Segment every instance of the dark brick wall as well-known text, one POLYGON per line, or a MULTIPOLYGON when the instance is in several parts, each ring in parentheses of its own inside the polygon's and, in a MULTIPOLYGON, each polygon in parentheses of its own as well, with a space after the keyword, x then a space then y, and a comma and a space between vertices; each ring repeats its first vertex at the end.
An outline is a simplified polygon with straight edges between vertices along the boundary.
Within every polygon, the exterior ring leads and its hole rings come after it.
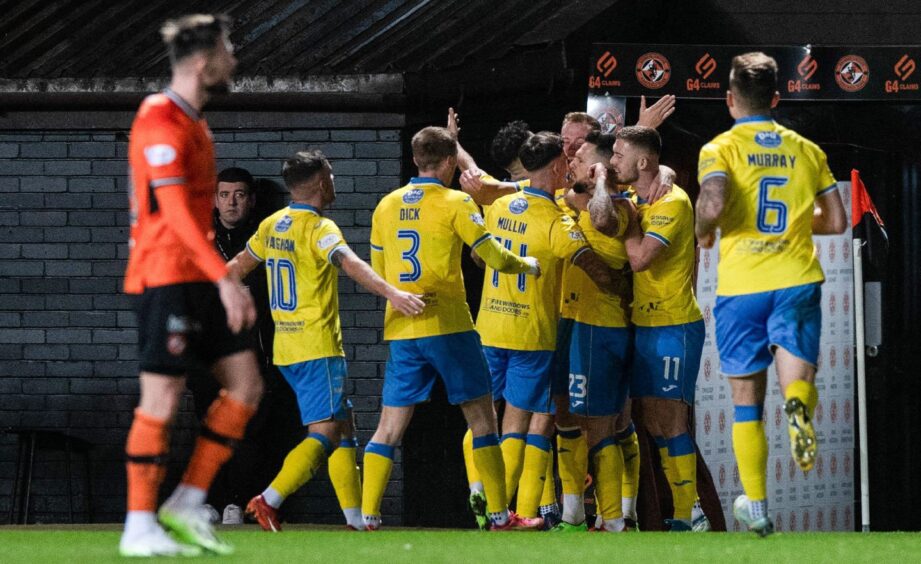
MULTIPOLYGON (((136 323, 129 299, 120 291, 128 240, 126 150, 126 131, 6 131, 0 133, 0 426, 36 426, 65 430, 94 443, 92 474, 96 520, 105 522, 123 519, 125 491, 123 445, 137 399, 136 323)), ((242 165, 258 177, 280 183, 281 158, 306 147, 322 149, 332 161, 339 197, 329 212, 359 255, 368 260, 371 212, 381 196, 401 182, 401 135, 399 129, 365 129, 355 119, 354 129, 214 130, 219 168, 242 165)), ((343 277, 340 281, 341 315, 360 445, 366 444, 377 422, 386 347, 381 344, 382 302, 343 277)), ((67 521, 68 497, 63 453, 40 449, 36 457, 32 510, 35 522, 67 521)), ((332 489, 324 475, 285 506, 293 520, 340 523, 342 519, 332 489)), ((190 451, 197 427, 190 397, 186 398, 173 433, 173 459, 164 492, 176 483, 190 451)), ((0 433, 0 523, 7 521, 17 448, 15 436, 0 433)), ((398 459, 384 505, 384 519, 393 524, 401 523, 401 466, 398 459)), ((82 519, 82 460, 74 464, 77 520, 82 519)))

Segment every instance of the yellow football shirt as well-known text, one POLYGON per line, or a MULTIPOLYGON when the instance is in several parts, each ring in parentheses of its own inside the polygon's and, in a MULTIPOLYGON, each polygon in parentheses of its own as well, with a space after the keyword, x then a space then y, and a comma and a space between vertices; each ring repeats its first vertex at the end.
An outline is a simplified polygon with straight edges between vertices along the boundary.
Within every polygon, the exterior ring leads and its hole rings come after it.
POLYGON ((412 178, 410 183, 384 196, 373 213, 371 236, 372 265, 383 278, 400 289, 422 295, 426 305, 423 314, 410 318, 394 311, 388 302, 385 315, 384 338, 388 340, 412 339, 473 330, 474 326, 467 302, 461 269, 461 254, 464 243, 474 248, 491 239, 479 209, 469 196, 460 191, 447 188, 434 178, 412 178))
MULTIPOLYGON (((564 269, 561 308, 562 317, 599 327, 627 327, 628 317, 621 304, 620 298, 601 291, 586 273, 582 269, 571 264, 567 264, 564 269)), ((620 270, 629 262, 624 244, 621 238, 626 227, 626 221, 621 221, 621 231, 613 238, 600 232, 592 226, 588 212, 579 212, 567 207, 568 211, 574 215, 588 242, 594 251, 607 265, 616 270, 620 270)), ((558 192, 558 202, 562 201, 562 193, 558 192)))
POLYGON ((633 275, 634 299, 632 310, 632 322, 639 326, 661 326, 683 324, 700 320, 702 315, 693 292, 692 276, 695 260, 694 216, 691 202, 686 192, 674 184, 670 192, 652 204, 643 200, 631 189, 630 193, 637 206, 641 227, 646 237, 652 237, 666 246, 647 269, 633 275))
POLYGON ((256 258, 265 263, 271 312, 275 325, 274 350, 274 364, 281 366, 332 356, 343 356, 338 300, 338 269, 329 262, 333 251, 347 246, 340 230, 332 220, 322 217, 317 209, 308 205, 295 203, 273 214, 261 222, 257 230, 247 243, 248 250, 256 258))
POLYGON ((569 216, 559 209, 551 195, 538 189, 527 187, 520 193, 506 195, 496 200, 486 214, 486 228, 507 249, 521 256, 531 256, 537 258, 541 266, 541 276, 536 278, 522 274, 503 274, 487 267, 485 275, 480 308, 476 326, 484 345, 515 350, 533 351, 555 349, 562 273, 563 266, 588 249, 584 236, 569 216))
POLYGON ((718 175, 728 177, 727 202, 719 221, 720 237, 717 295, 727 296, 762 292, 824 281, 824 275, 816 257, 812 237, 812 221, 816 196, 837 188, 825 154, 817 145, 793 131, 778 124, 767 116, 753 116, 738 120, 733 128, 719 135, 701 149, 699 160, 699 179, 701 184, 708 178, 718 175))

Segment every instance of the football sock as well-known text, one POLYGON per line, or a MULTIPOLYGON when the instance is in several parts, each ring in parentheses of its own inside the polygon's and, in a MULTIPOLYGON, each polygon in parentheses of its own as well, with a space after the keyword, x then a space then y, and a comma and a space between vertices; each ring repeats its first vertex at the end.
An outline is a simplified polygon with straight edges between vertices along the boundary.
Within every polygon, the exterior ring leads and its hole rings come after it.
POLYGON ((818 399, 818 393, 816 387, 811 383, 804 380, 795 380, 787 386, 785 398, 787 400, 794 398, 798 399, 807 407, 807 414, 811 420, 813 416, 818 399))
POLYGON ((218 398, 212 403, 204 420, 190 461, 182 480, 182 485, 207 492, 215 476, 223 464, 232 456, 235 445, 243 438, 247 423, 256 411, 255 406, 249 406, 230 397, 225 390, 221 390, 218 398))
POLYGON ((394 453, 394 446, 369 442, 365 448, 363 463, 364 463, 364 475, 361 507, 366 522, 370 516, 379 518, 382 499, 392 470, 394 453))
POLYGON ((585 521, 584 503, 583 499, 588 462, 586 440, 579 427, 569 428, 558 428, 557 440, 558 454, 558 470, 562 484, 563 500, 562 517, 564 521, 573 524, 580 524, 585 521))
POLYGON ((622 490, 622 475, 624 467, 622 452, 616 443, 614 437, 610 436, 603 439, 593 446, 589 452, 595 468, 595 490, 598 503, 598 513, 603 516, 605 521, 623 518, 621 498, 622 490))
POLYGON ((472 443, 474 461, 483 483, 487 502, 487 512, 491 514, 491 519, 498 524, 503 524, 502 515, 507 512, 508 502, 506 491, 506 482, 503 452, 500 448, 497 434, 488 434, 482 436, 474 437, 472 443), (498 521, 492 518, 493 513, 498 515, 498 521))
POLYGON ((763 405, 735 405, 734 410, 734 422, 732 432, 733 446, 738 466, 740 479, 747 497, 753 502, 764 501, 766 497, 766 470, 768 446, 762 419, 763 405))
POLYGON ((667 451, 677 479, 674 484, 676 496, 673 501, 674 511, 674 518, 690 522, 692 509, 697 498, 696 485, 696 467, 697 461, 696 452, 693 441, 688 432, 683 434, 667 439, 667 451))
MULTIPOLYGON (((315 475, 316 471, 325 459, 330 456, 334 447, 327 437, 317 433, 312 433, 287 454, 281 469, 268 488, 276 493, 283 500, 295 492, 315 475)), ((265 491, 262 496, 268 501, 265 491)))
POLYGON ((361 504, 361 485, 360 474, 356 459, 356 441, 352 438, 344 438, 337 449, 330 456, 328 462, 328 472, 338 500, 348 525, 358 528, 362 524, 360 508, 361 504))
POLYGON ((463 448, 463 454, 467 477, 469 487, 471 492, 483 492, 482 482, 473 459, 473 437, 472 432, 469 428, 464 435, 462 444, 463 448))
POLYGON ((515 495, 521 476, 523 467, 526 435, 522 433, 506 433, 502 438, 500 446, 505 470, 505 488, 507 497, 510 499, 515 495))
POLYGON ((127 512, 155 512, 157 507, 158 491, 166 472, 166 457, 169 447, 168 432, 165 420, 156 418, 146 414, 139 409, 135 409, 133 422, 128 435, 125 449, 127 460, 126 464, 127 474, 127 512))
POLYGON ((627 428, 615 435, 621 448, 624 460, 624 471, 622 485, 622 504, 624 517, 637 520, 636 507, 636 500, 638 489, 640 473, 640 454, 637 434, 633 422, 627 428))
POLYGON ((659 453, 661 466, 667 480, 670 492, 672 496, 673 506, 677 502, 678 492, 675 484, 680 481, 676 468, 668 452, 668 444, 666 438, 659 436, 655 436, 654 439, 659 453))
POLYGON ((552 450, 547 458, 546 477, 540 501, 540 506, 545 507, 554 505, 556 502, 556 497, 554 473, 554 462, 552 450))
POLYGON ((548 438, 538 434, 527 434, 523 468, 520 481, 518 498, 516 508, 516 514, 526 518, 533 518, 538 516, 538 507, 546 479, 547 461, 550 456, 551 444, 548 438))

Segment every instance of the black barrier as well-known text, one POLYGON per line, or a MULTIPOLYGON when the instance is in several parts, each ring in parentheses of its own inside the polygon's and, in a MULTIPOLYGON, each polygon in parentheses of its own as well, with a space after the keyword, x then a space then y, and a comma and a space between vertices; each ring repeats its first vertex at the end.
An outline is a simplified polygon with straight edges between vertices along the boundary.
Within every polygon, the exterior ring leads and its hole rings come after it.
POLYGON ((776 59, 779 68, 778 89, 784 99, 857 101, 878 100, 903 102, 921 99, 921 75, 916 62, 921 60, 921 45, 862 47, 826 46, 758 46, 662 45, 609 44, 594 44, 588 77, 589 95, 615 97, 676 95, 683 98, 720 99, 725 97, 732 56, 751 51, 762 51, 776 59))

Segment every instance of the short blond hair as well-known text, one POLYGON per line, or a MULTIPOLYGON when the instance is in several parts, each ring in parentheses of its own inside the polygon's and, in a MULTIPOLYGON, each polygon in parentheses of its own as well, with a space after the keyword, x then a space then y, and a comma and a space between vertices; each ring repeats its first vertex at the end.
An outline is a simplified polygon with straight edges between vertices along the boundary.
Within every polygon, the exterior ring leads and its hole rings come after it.
POLYGON ((446 128, 441 127, 429 126, 416 133, 411 140, 411 144, 414 161, 420 169, 430 169, 436 166, 449 157, 457 157, 457 139, 455 134, 446 128))

